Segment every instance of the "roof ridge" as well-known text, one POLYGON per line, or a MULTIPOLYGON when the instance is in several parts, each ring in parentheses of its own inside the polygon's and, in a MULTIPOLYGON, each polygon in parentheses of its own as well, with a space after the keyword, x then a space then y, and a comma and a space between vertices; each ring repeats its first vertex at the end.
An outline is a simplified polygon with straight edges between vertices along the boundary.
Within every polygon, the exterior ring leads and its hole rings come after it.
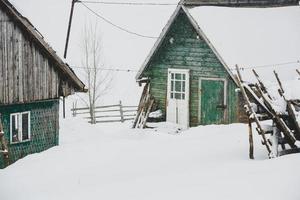
POLYGON ((290 6, 299 5, 299 0, 180 0, 180 4, 188 6, 218 6, 237 7, 271 7, 290 6))

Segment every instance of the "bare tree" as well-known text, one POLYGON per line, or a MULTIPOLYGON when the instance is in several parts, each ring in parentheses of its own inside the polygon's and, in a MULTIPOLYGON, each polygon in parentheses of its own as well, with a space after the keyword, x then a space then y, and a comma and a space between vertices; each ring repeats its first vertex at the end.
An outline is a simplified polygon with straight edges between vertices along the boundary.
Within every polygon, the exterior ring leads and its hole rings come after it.
POLYGON ((86 81, 88 89, 88 102, 84 98, 80 98, 88 105, 91 121, 91 123, 94 124, 96 123, 95 112, 95 108, 101 96, 105 94, 110 87, 112 80, 112 75, 110 70, 104 69, 103 55, 102 53, 101 38, 96 25, 92 26, 88 26, 86 25, 84 29, 82 43, 81 42, 82 48, 82 65, 84 68, 84 72, 86 76, 86 81))

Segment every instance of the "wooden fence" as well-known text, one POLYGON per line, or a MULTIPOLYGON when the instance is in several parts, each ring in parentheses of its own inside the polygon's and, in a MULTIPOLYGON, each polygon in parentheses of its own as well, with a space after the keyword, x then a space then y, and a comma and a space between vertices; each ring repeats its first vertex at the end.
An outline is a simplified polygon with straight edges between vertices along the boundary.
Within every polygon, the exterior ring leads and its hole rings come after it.
MULTIPOLYGON (((135 118, 138 106, 126 106, 122 105, 122 103, 120 100, 119 104, 112 105, 98 106, 95 107, 94 112, 96 120, 96 123, 101 123, 118 122, 122 122, 122 123, 128 120, 134 120, 135 118)), ((88 107, 77 107, 77 103, 73 103, 73 108, 71 109, 73 117, 75 117, 78 115, 87 115, 83 117, 87 119, 91 120, 90 113, 90 108, 88 107)))

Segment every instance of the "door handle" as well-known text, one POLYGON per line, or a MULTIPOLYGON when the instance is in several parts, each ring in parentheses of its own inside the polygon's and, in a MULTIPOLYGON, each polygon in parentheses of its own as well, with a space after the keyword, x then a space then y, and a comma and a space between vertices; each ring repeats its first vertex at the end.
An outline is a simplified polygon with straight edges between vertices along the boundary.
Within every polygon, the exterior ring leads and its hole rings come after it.
POLYGON ((227 105, 217 105, 216 108, 225 109, 227 108, 227 105))

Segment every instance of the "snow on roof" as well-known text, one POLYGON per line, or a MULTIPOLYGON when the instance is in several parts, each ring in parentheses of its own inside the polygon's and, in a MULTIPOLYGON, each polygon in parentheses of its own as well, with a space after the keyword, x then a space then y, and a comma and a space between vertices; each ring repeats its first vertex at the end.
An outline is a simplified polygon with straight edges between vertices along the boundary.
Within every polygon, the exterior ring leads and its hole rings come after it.
MULTIPOLYGON (((261 76, 269 81, 274 81, 274 75, 270 73, 275 69, 283 80, 293 79, 298 76, 295 69, 300 67, 300 6, 293 6, 289 7, 267 8, 239 8, 217 7, 196 7, 187 9, 193 19, 202 30, 229 67, 234 70, 236 64, 243 68, 250 68, 254 67, 261 76)), ((251 81, 255 80, 250 69, 246 69, 242 73, 245 80, 251 81)))

